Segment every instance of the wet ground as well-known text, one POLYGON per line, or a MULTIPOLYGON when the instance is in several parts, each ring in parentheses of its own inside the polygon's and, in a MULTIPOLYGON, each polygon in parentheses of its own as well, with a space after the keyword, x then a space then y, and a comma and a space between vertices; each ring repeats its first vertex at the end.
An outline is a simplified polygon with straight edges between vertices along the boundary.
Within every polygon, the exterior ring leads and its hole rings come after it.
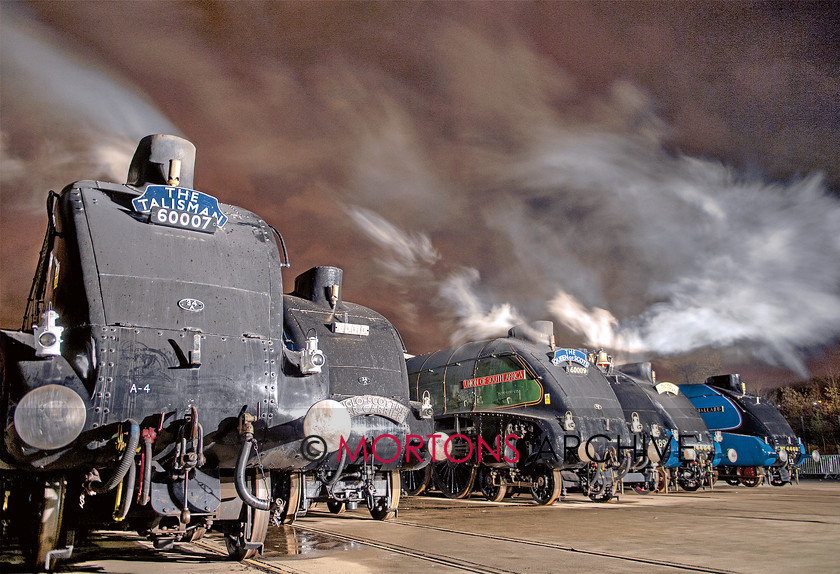
MULTIPOLYGON (((351 511, 339 516, 331 515, 322 505, 291 527, 269 530, 264 555, 258 560, 239 563, 224 560, 224 541, 211 533, 198 543, 179 545, 171 551, 156 550, 147 542, 123 533, 97 533, 67 561, 59 565, 58 571, 70 573, 189 573, 256 572, 322 573, 517 572, 599 571, 614 572, 808 572, 837 572, 840 553, 840 482, 803 481, 799 486, 745 488, 722 485, 712 491, 682 492, 665 495, 624 494, 617 503, 597 504, 575 493, 552 507, 537 507, 524 494, 503 503, 489 503, 478 497, 459 502, 434 496, 402 498, 399 516, 389 523, 372 520, 366 510, 351 511)), ((21 572, 18 556, 6 549, 0 556, 0 571, 21 572)))

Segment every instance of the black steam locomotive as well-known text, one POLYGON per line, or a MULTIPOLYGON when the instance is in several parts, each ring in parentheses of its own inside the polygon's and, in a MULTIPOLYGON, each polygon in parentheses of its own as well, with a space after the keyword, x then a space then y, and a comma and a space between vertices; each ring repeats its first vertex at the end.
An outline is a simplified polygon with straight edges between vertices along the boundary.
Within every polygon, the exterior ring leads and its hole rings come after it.
POLYGON ((688 491, 694 491, 703 486, 713 487, 714 481, 714 466, 718 461, 715 455, 720 449, 700 415, 677 385, 665 381, 657 383, 650 362, 620 365, 610 372, 607 377, 623 408, 636 440, 644 445, 645 457, 640 459, 633 470, 624 477, 625 484, 630 484, 639 494, 652 491, 663 492, 673 483, 688 491))
POLYGON ((74 536, 93 527, 124 525, 150 536, 158 547, 201 536, 208 528, 223 530, 231 557, 246 558, 260 551, 269 523, 289 523, 315 500, 329 501, 332 509, 364 503, 376 519, 394 516, 400 495, 400 469, 421 467, 431 459, 423 437, 433 431, 430 406, 409 400, 403 341, 393 326, 377 312, 343 300, 341 269, 319 266, 297 277, 292 294, 283 294, 281 270, 289 265, 281 235, 258 216, 192 189, 195 146, 179 137, 156 135, 142 139, 130 165, 127 185, 82 180, 49 197, 47 232, 21 330, 0 333, 2 443, 0 449, 4 536, 15 533, 32 562, 47 568, 72 551, 74 536))
POLYGON ((552 322, 544 321, 512 328, 507 337, 474 342, 408 359, 411 396, 416 400, 431 400, 435 415, 436 432, 441 435, 432 455, 436 461, 427 470, 405 473, 407 491, 418 494, 431 483, 449 498, 465 498, 476 486, 488 500, 500 501, 511 488, 528 489, 538 504, 552 504, 561 494, 564 470, 573 473, 586 493, 594 500, 609 500, 615 492, 618 482, 633 462, 632 439, 620 405, 603 374, 592 361, 593 357, 579 350, 558 348, 554 342, 552 322))

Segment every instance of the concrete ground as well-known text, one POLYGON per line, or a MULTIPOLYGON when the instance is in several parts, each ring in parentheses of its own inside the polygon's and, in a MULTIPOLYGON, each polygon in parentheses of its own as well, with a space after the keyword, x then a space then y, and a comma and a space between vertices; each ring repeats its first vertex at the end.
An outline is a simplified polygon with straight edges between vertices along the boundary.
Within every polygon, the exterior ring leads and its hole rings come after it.
MULTIPOLYGON (((840 572, 840 482, 803 481, 799 486, 745 488, 721 485, 713 491, 683 492, 661 495, 624 494, 617 503, 595 504, 578 493, 551 507, 536 507, 525 494, 502 503, 490 503, 476 497, 461 502, 434 496, 402 498, 399 517, 391 522, 373 521, 364 509, 335 516, 320 507, 290 527, 269 530, 265 552, 259 560, 238 563, 223 560, 224 540, 212 534, 196 544, 185 544, 165 552, 153 549, 149 543, 123 533, 98 533, 57 570, 63 573, 178 573, 267 572, 314 573, 524 572, 593 571, 620 572, 716 572, 809 573, 840 572)), ((18 556, 0 552, 0 572, 21 572, 18 556)))

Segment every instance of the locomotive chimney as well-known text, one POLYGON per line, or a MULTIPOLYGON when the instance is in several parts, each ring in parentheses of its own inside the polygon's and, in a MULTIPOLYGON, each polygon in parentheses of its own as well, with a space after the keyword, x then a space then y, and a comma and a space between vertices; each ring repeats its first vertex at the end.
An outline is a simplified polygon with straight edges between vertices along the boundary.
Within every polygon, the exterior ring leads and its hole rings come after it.
POLYGON ((340 268, 329 266, 314 267, 300 275, 295 280, 294 295, 311 301, 317 304, 327 306, 335 309, 341 304, 341 288, 343 272, 340 268))
POLYGON ((148 184, 161 184, 189 188, 193 188, 193 180, 196 149, 192 143, 178 136, 157 134, 147 136, 140 141, 130 165, 127 180, 127 185, 140 186, 148 184))
POLYGON ((515 338, 537 344, 543 344, 552 346, 554 342, 553 329, 553 322, 549 321, 535 321, 531 323, 518 325, 510 329, 508 333, 509 337, 515 338))
POLYGON ((727 374, 725 375, 719 375, 708 377, 705 382, 708 385, 720 388, 729 389, 736 391, 742 391, 741 384, 740 374, 727 374))

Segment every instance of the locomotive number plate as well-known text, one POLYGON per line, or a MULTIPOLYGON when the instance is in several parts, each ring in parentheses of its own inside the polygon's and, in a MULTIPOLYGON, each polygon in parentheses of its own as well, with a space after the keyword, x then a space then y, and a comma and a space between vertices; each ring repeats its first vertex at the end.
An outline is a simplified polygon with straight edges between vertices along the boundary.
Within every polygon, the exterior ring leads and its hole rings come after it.
POLYGON ((215 217, 162 207, 155 207, 151 209, 150 223, 165 226, 192 230, 207 233, 215 233, 217 226, 215 217))
POLYGON ((333 332, 340 334, 347 334, 365 336, 369 336, 369 326, 367 325, 347 323, 335 322, 333 325, 333 332))
POLYGON ((385 397, 370 395, 363 395, 349 398, 342 401, 341 402, 349 412, 351 417, 374 414, 388 418, 400 424, 404 422, 408 416, 409 408, 391 399, 385 397))

